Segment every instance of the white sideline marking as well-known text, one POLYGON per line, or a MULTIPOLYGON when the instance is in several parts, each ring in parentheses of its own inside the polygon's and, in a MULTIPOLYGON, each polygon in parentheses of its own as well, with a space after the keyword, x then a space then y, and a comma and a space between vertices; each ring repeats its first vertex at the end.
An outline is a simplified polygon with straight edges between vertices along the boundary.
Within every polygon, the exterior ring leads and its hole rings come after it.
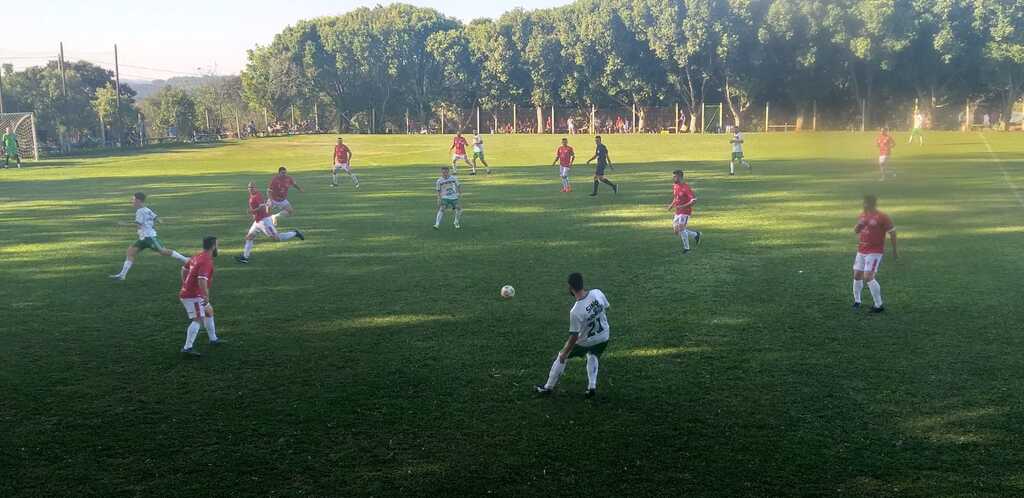
POLYGON ((1024 197, 1018 187, 1010 178, 1007 171, 1003 165, 1003 160, 996 156, 988 140, 982 132, 977 132, 982 139, 985 145, 987 150, 991 157, 990 161, 997 163, 1003 175, 1005 181, 1011 188, 1019 204, 1024 208, 1024 197))

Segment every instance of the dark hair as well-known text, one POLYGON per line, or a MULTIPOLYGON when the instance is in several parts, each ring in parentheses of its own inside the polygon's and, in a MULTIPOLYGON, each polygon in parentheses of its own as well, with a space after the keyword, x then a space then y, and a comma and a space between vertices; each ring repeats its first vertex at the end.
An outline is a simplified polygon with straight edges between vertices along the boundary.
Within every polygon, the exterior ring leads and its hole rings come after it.
POLYGON ((288 169, 284 166, 281 166, 278 168, 278 172, 286 171, 288 169))
POLYGON ((569 275, 568 278, 568 283, 570 287, 575 291, 581 291, 584 287, 583 278, 582 274, 577 272, 569 275))
POLYGON ((877 205, 877 197, 874 195, 870 195, 870 194, 864 196, 864 203, 869 206, 874 207, 877 205))
POLYGON ((217 241, 217 238, 213 236, 206 236, 203 240, 203 249, 208 250, 212 249, 217 241))
POLYGON ((595 139, 600 140, 602 137, 600 135, 596 135, 595 138, 595 139))
POLYGON ((684 175, 684 171, 681 169, 677 169, 673 171, 674 176, 675 175, 680 175, 680 176, 684 175))
POLYGON ((146 198, 146 194, 142 192, 137 192, 133 194, 134 198, 139 200, 140 201, 144 202, 146 198))

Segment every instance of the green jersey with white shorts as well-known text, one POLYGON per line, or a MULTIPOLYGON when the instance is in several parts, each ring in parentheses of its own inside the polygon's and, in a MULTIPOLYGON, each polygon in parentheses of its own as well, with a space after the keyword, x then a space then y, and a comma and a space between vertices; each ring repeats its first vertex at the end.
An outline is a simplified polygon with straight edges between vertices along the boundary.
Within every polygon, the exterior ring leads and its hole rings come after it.
POLYGON ((459 189, 461 185, 457 178, 453 175, 446 177, 439 177, 436 182, 436 189, 444 206, 450 207, 454 209, 458 207, 459 203, 459 189))

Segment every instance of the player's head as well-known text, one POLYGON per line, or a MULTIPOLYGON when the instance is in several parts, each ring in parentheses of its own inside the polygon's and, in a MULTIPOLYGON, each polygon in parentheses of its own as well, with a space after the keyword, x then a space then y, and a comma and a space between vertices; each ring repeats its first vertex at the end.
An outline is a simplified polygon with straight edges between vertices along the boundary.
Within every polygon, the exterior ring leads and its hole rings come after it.
POLYGON ((343 138, 341 137, 337 137, 337 142, 338 144, 342 144, 343 142, 343 138))
POLYGON ((561 139, 561 143, 563 146, 567 146, 568 144, 568 140, 567 138, 563 138, 561 139))
POLYGON ((11 131, 12 131, 10 127, 6 127, 5 130, 7 134, 11 133, 11 131))
POLYGON ((575 272, 568 275, 568 285, 570 290, 570 294, 575 296, 578 292, 583 290, 584 286, 583 277, 581 273, 575 272))
POLYGON ((683 183, 684 179, 684 172, 682 169, 678 169, 674 171, 673 172, 674 183, 683 183))
POLYGON ((203 240, 203 250, 211 253, 215 258, 218 254, 218 245, 217 238, 213 236, 206 236, 203 240))
POLYGON ((739 133, 741 129, 739 125, 734 125, 733 128, 734 133, 739 133))
POLYGON ((441 169, 441 173, 442 177, 446 178, 449 176, 449 172, 450 170, 449 166, 442 166, 441 169))
POLYGON ((889 131, 888 128, 884 127, 880 128, 880 133, 883 135, 887 135, 889 131))
POLYGON ((598 136, 595 136, 595 143, 600 144, 601 144, 602 140, 602 138, 600 135, 596 135, 598 136))
POLYGON ((142 192, 135 192, 132 199, 133 205, 137 208, 143 206, 145 203, 146 198, 146 194, 142 192))
POLYGON ((250 193, 254 194, 258 192, 257 187, 255 183, 250 181, 247 187, 250 193))
POLYGON ((863 207, 865 211, 875 211, 877 207, 877 197, 873 195, 865 195, 863 199, 863 207))
POLYGON ((287 173, 287 168, 284 166, 280 166, 278 169, 278 175, 283 176, 285 176, 287 173))
POLYGON ((456 136, 458 137, 462 137, 462 133, 461 132, 457 132, 456 136))

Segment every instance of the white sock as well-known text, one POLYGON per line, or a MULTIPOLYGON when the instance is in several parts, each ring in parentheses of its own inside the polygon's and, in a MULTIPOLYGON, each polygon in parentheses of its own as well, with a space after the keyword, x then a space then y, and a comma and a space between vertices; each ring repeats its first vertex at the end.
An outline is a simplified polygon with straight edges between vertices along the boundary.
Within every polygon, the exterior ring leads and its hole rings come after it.
POLYGON ((126 276, 133 264, 132 260, 125 259, 121 272, 118 275, 122 278, 126 276))
POLYGON ((218 339, 216 332, 216 329, 214 321, 214 317, 211 316, 204 319, 204 326, 207 332, 210 341, 213 342, 217 341, 218 339))
POLYGON ((550 370, 548 379, 544 387, 548 389, 553 389, 557 384, 565 368, 566 363, 562 362, 557 356, 553 363, 550 370))
POLYGON ((354 175, 350 175, 351 177, 352 183, 356 186, 360 185, 359 184, 359 182, 357 176, 353 174, 354 175))
POLYGON ((597 380, 599 365, 599 360, 597 356, 593 354, 587 354, 587 362, 586 366, 588 379, 588 389, 596 389, 597 380))
POLYGON ((561 182, 563 190, 568 188, 568 182, 566 177, 561 177, 561 182))
POLYGON ((454 219, 454 223, 455 225, 459 225, 462 212, 462 211, 463 210, 459 209, 455 211, 454 219))
POLYGON ((730 174, 734 174, 735 161, 731 161, 730 164, 730 174))
POLYGON ((254 241, 250 240, 246 240, 244 246, 243 257, 245 258, 249 258, 253 249, 254 241))
POLYGON ((862 280, 853 280, 853 288, 854 302, 860 304, 862 301, 861 297, 864 284, 862 280))
POLYGON ((332 175, 332 183, 333 185, 337 185, 338 183, 338 176, 336 172, 333 172, 332 175))
POLYGON ((279 240, 282 241, 286 241, 291 239, 295 237, 297 233, 296 231, 292 230, 293 231, 284 232, 279 234, 279 240))
POLYGON ((172 251, 170 256, 178 260, 183 263, 187 262, 188 258, 181 254, 176 251, 172 251))
POLYGON ((200 329, 200 322, 192 321, 188 327, 186 333, 186 341, 183 349, 191 349, 197 336, 200 329))
POLYGON ((442 208, 438 210, 435 221, 435 225, 440 225, 443 220, 444 214, 444 209, 442 208))
POLYGON ((880 286, 877 280, 873 279, 867 284, 873 299, 874 305, 877 309, 883 306, 880 286))
POLYGON ((690 248, 689 241, 689 235, 687 230, 679 231, 679 235, 683 243, 683 248, 687 250, 691 249, 690 248))

